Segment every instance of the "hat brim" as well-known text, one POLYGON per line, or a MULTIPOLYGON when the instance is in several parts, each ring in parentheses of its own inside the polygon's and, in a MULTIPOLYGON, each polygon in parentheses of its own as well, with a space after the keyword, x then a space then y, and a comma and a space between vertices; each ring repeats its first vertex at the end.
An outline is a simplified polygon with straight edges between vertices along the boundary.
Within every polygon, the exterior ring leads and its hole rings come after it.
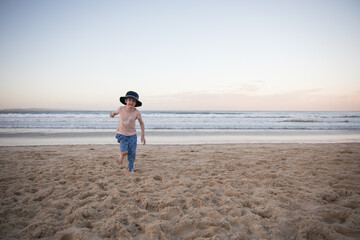
POLYGON ((141 102, 135 98, 133 97, 120 97, 120 102, 125 105, 126 105, 125 99, 130 98, 136 101, 136 103, 135 107, 139 107, 142 106, 142 102, 141 102))

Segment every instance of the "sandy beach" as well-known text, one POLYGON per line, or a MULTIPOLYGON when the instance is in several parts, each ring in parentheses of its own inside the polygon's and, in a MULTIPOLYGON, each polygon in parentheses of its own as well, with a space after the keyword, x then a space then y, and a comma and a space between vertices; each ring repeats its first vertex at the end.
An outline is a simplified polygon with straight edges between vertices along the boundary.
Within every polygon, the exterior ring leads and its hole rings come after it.
POLYGON ((64 240, 87 239, 360 239, 360 143, 336 143, 332 144, 246 144, 220 145, 139 145, 135 167, 137 171, 133 174, 127 172, 125 162, 121 167, 117 162, 119 151, 117 145, 81 145, 0 147, 0 178, 1 190, 0 227, 1 239, 53 239, 64 240))

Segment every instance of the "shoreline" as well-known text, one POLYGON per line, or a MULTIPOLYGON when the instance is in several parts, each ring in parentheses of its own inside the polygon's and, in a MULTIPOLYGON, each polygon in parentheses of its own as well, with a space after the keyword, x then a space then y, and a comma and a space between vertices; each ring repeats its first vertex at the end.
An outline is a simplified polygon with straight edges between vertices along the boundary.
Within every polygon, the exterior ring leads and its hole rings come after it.
MULTIPOLYGON (((146 136, 147 144, 152 145, 181 145, 204 144, 227 144, 250 143, 354 143, 360 142, 360 130, 278 130, 274 129, 268 130, 153 130, 146 130, 146 136)), ((29 129, 0 129, 0 146, 18 146, 41 145, 72 145, 95 144, 117 144, 114 131, 109 129, 29 129)))
POLYGON ((136 172, 132 174, 127 171, 125 163, 121 167, 117 162, 119 150, 115 145, 18 146, 12 147, 0 147, 0 186, 2 205, 0 228, 4 239, 31 239, 35 238, 50 239, 193 239, 197 238, 236 239, 360 239, 360 164, 360 143, 296 144, 259 144, 247 143, 243 144, 187 145, 139 145, 135 165, 136 172))

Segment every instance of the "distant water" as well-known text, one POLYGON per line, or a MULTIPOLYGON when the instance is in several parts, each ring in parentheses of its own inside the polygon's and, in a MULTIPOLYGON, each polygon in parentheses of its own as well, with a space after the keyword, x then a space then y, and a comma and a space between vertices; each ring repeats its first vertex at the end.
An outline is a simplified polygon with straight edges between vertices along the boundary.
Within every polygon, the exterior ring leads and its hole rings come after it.
MULTIPOLYGON (((310 112, 296 111, 144 111, 140 110, 145 123, 148 143, 174 144, 199 143, 214 143, 263 142, 285 142, 292 139, 302 142, 312 141, 317 142, 360 141, 360 111, 323 112, 317 111, 310 112)), ((56 144, 99 143, 113 143, 113 137, 117 124, 117 117, 109 118, 109 111, 0 111, 0 145, 56 144)))
MULTIPOLYGON (((141 111, 147 129, 195 130, 208 129, 267 129, 294 129, 317 130, 343 130, 360 129, 360 112, 302 112, 290 111, 268 112, 251 111, 240 112, 226 111, 222 112, 216 111, 141 111)), ((117 118, 109 118, 109 111, 34 111, 8 112, 0 111, 0 128, 8 128, 17 129, 22 128, 45 129, 116 129, 117 118)))

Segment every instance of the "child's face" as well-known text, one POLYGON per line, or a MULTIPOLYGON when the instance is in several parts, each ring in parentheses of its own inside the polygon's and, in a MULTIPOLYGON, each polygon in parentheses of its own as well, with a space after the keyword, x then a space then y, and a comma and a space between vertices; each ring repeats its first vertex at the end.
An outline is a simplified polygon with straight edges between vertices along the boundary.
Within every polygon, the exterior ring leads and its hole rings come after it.
POLYGON ((136 103, 136 100, 130 98, 126 98, 128 99, 125 99, 125 102, 127 106, 131 107, 135 107, 136 103))

